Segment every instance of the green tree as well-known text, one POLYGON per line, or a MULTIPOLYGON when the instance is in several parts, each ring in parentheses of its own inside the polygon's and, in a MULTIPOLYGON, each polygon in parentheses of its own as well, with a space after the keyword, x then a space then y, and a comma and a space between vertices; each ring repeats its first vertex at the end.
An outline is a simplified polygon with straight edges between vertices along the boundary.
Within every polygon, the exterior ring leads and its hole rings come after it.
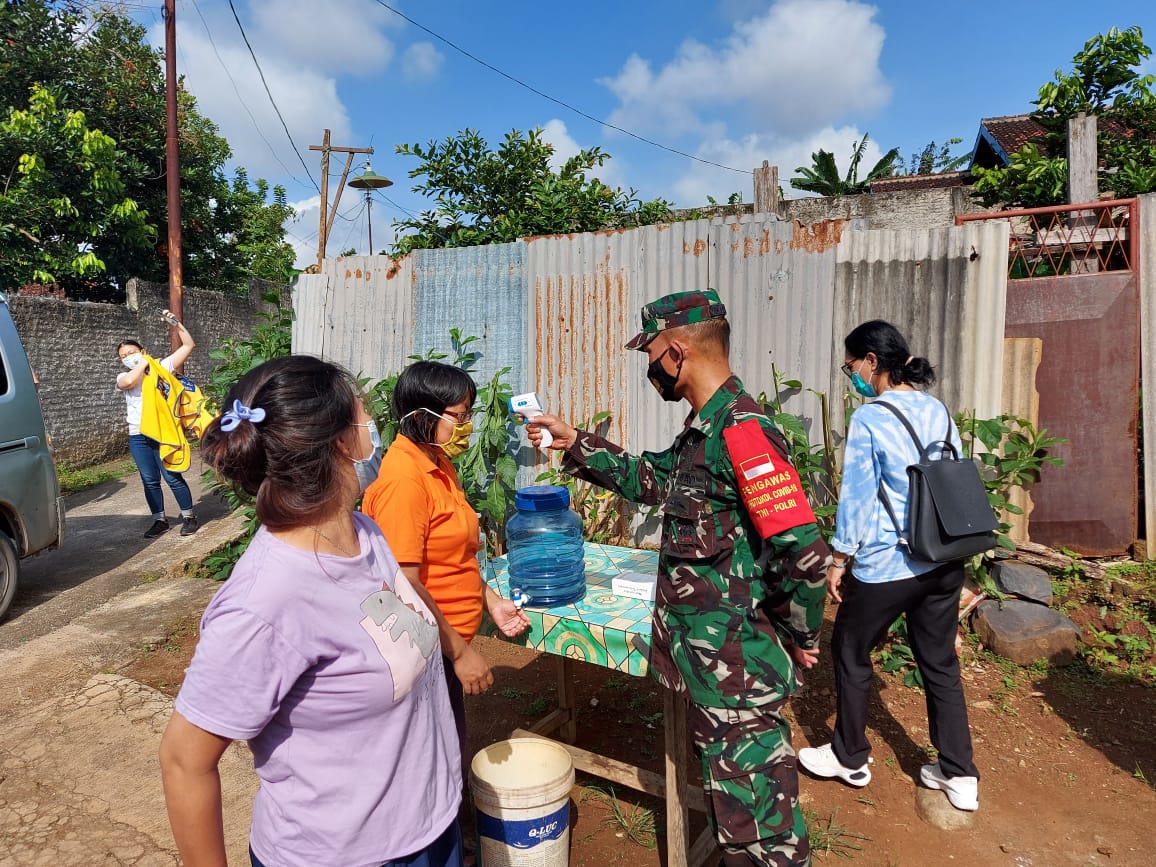
POLYGON ((54 96, 42 87, 34 86, 26 109, 11 109, 0 125, 0 171, 7 180, 0 194, 0 288, 29 283, 58 283, 68 279, 92 283, 108 269, 104 257, 104 239, 116 238, 117 247, 147 250, 153 234, 136 202, 125 194, 125 185, 118 170, 118 154, 114 140, 100 131, 88 128, 84 112, 59 109, 54 96))
MULTIPOLYGON (((77 247, 98 247, 105 266, 101 287, 93 281, 63 280, 64 287, 73 297, 112 298, 131 276, 163 282, 168 273, 163 54, 148 44, 144 27, 110 9, 93 9, 71 0, 9 0, 0 10, 0 118, 13 109, 27 109, 31 87, 40 86, 53 96, 62 111, 82 111, 89 129, 98 130, 116 142, 115 166, 127 197, 137 204, 153 240, 142 247, 135 238, 107 232, 101 238, 79 237, 67 239, 77 247)), ((223 289, 242 288, 250 277, 284 272, 281 262, 286 247, 283 232, 272 229, 273 221, 289 212, 283 196, 260 181, 254 188, 243 171, 229 178, 224 170, 232 151, 214 123, 198 111, 195 99, 181 85, 178 90, 184 280, 189 284, 223 289)), ((13 275, 17 285, 30 280, 31 275, 20 271, 13 275)), ((9 254, 0 240, 0 259, 9 254)))
POLYGON ((970 152, 954 157, 950 149, 963 142, 961 138, 954 137, 941 144, 932 140, 920 150, 914 153, 905 161, 901 157, 897 162, 897 174, 910 175, 922 175, 959 170, 970 161, 970 152))
POLYGON ((893 175, 900 157, 898 148, 892 148, 873 166, 864 178, 860 179, 859 170, 870 137, 866 132, 860 141, 853 143, 850 163, 846 174, 841 177, 833 154, 821 149, 812 155, 812 166, 795 168, 800 177, 791 178, 790 184, 793 188, 815 193, 821 196, 857 195, 867 193, 872 181, 893 175))
POLYGON ((465 246, 506 242, 529 236, 650 225, 669 218, 670 204, 662 199, 642 202, 634 189, 611 188, 588 173, 603 165, 609 157, 598 148, 582 150, 556 171, 549 166, 554 147, 541 138, 541 130, 511 131, 494 151, 476 130, 467 129, 440 142, 396 146, 397 153, 418 158, 421 163, 409 172, 409 178, 424 178, 412 188, 433 200, 434 208, 411 219, 394 222, 399 234, 392 251, 397 256, 415 249, 465 246))
POLYGON ((1081 51, 1074 55, 1070 72, 1056 71, 1053 80, 1040 87, 1032 117, 1048 132, 1042 145, 1031 143, 1012 156, 1008 167, 986 169, 975 166, 972 171, 978 179, 972 191, 985 206, 1005 205, 1031 207, 1063 203, 1069 170, 1064 154, 1067 121, 1082 112, 1098 116, 1099 188, 1122 198, 1156 190, 1156 93, 1152 92, 1156 77, 1139 73, 1138 67, 1153 54, 1144 42, 1141 27, 1122 29, 1113 28, 1088 40, 1081 51))

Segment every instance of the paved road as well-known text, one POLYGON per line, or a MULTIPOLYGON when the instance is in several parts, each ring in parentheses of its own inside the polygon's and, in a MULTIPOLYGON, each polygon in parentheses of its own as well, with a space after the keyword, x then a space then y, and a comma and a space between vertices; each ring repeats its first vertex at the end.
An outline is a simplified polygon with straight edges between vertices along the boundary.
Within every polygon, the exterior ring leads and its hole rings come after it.
POLYGON ((135 584, 152 579, 199 548, 197 537, 229 512, 221 495, 201 493, 201 463, 194 453, 193 470, 186 474, 202 529, 195 537, 180 537, 176 522, 179 512, 168 489, 164 488, 168 513, 174 528, 156 540, 145 540, 142 535, 151 523, 139 476, 131 475, 66 498, 66 534, 64 546, 21 562, 21 578, 12 606, 0 627, 0 649, 11 648, 63 626, 135 584), (130 569, 119 568, 131 562, 135 565, 130 569))
MULTIPOLYGON (((182 539, 175 530, 149 543, 141 537, 149 522, 138 478, 111 482, 69 499, 67 539, 63 548, 27 561, 14 615, 0 626, 0 715, 4 733, 0 741, 0 867, 176 867, 178 861, 165 814, 157 756, 160 735, 172 709, 170 700, 122 674, 147 648, 159 646, 173 622, 201 612, 219 584, 187 576, 189 567, 241 533, 241 518, 227 514, 220 498, 202 496, 194 474, 190 474, 203 524, 199 533, 182 539)), ((227 843, 232 864, 246 864, 247 829, 255 784, 251 758, 243 743, 230 747, 221 766, 227 843)))

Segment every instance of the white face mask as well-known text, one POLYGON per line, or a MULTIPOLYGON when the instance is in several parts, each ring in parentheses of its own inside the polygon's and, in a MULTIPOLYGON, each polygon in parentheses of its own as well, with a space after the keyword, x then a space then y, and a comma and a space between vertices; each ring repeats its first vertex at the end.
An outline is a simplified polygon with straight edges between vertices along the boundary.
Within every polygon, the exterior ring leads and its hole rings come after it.
POLYGON ((139 352, 128 355, 121 359, 126 368, 130 369, 134 369, 142 363, 144 359, 143 354, 139 352))

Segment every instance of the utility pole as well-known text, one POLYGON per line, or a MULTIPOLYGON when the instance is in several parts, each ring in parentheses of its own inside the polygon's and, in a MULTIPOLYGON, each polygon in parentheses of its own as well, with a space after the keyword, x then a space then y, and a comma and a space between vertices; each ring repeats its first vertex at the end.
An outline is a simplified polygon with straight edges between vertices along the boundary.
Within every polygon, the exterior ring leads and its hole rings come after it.
POLYGON ((319 271, 322 266, 326 250, 327 242, 337 211, 338 206, 355 154, 374 154, 373 148, 355 148, 334 146, 330 145, 330 129, 324 129, 323 144, 309 146, 310 151, 322 151, 322 167, 320 217, 317 266, 319 271), (328 206, 328 176, 329 156, 331 152, 343 153, 347 155, 346 162, 332 207, 328 206))
MULTIPOLYGON (((169 276, 169 309, 179 320, 183 320, 183 288, 179 156, 176 55, 175 0, 164 0, 166 91, 166 182, 169 276)), ((176 329, 170 326, 170 346, 174 352, 180 344, 180 339, 176 329)))

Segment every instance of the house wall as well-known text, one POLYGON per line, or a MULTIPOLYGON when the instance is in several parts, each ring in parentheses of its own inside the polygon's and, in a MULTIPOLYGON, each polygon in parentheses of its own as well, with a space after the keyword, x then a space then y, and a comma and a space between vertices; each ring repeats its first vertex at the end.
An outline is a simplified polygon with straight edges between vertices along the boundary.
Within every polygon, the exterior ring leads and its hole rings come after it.
POLYGON ((989 210, 974 202, 967 187, 945 188, 879 193, 855 196, 791 199, 782 203, 782 214, 786 220, 795 220, 805 225, 833 219, 863 219, 867 229, 915 229, 938 228, 952 226, 956 216, 989 210))
MULTIPOLYGON (((139 340, 152 355, 165 355, 169 345, 168 327, 161 320, 160 311, 168 306, 168 285, 129 280, 126 305, 65 301, 47 297, 9 296, 9 306, 31 364, 39 380, 39 391, 48 430, 61 466, 85 466, 126 454, 127 446, 124 397, 115 390, 114 379, 123 368, 117 358, 116 347, 124 339, 139 340)), ((208 354, 226 339, 249 336, 258 322, 257 314, 262 310, 261 291, 272 284, 254 283, 247 298, 194 288, 184 289, 184 323, 198 344, 183 371, 195 380, 204 380, 214 364, 208 354)))

